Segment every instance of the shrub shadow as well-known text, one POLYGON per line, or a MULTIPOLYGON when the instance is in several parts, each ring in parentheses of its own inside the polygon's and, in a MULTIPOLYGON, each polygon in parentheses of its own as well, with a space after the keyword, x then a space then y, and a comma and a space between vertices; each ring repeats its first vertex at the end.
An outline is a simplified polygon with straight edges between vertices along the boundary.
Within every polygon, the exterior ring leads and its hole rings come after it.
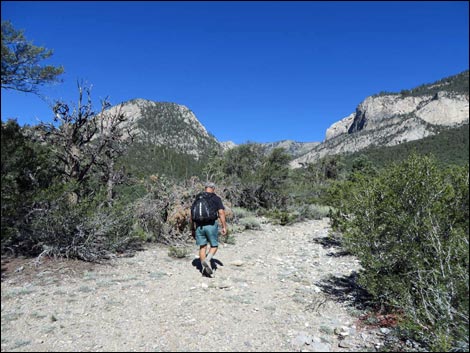
MULTIPOLYGON (((338 239, 334 237, 330 236, 326 236, 321 238, 316 238, 312 240, 315 243, 322 245, 324 248, 329 249, 333 248, 336 250, 342 249, 342 242, 338 239)), ((342 251, 338 251, 330 252, 326 255, 328 256, 335 257, 339 257, 346 256, 352 254, 348 251, 343 249, 342 251)))
POLYGON ((367 291, 357 284, 358 273, 354 271, 351 275, 339 277, 337 276, 331 276, 328 278, 318 282, 315 284, 326 294, 333 298, 336 302, 347 303, 358 309, 363 310, 372 307, 372 296, 367 291))
POLYGON ((313 242, 321 245, 325 248, 332 248, 330 247, 340 248, 342 245, 342 243, 337 239, 333 237, 329 236, 324 236, 326 237, 317 238, 313 239, 313 242))

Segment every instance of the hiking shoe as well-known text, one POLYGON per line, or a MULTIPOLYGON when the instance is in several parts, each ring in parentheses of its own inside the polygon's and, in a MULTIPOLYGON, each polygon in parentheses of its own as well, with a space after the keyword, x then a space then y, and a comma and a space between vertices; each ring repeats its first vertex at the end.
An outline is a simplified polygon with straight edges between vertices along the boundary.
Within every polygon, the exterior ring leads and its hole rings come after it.
POLYGON ((204 271, 209 275, 211 275, 213 272, 211 268, 210 263, 208 263, 206 259, 202 261, 203 268, 203 272, 204 271))

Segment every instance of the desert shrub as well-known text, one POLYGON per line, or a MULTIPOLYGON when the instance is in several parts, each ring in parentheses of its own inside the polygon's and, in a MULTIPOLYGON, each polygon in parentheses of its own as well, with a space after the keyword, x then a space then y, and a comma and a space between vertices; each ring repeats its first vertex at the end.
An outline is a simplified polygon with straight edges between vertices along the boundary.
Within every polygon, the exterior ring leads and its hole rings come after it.
MULTIPOLYGON (((177 183, 161 176, 153 175, 143 181, 147 192, 144 196, 136 200, 133 205, 133 212, 135 219, 134 229, 139 233, 141 238, 149 241, 153 241, 169 245, 177 245, 185 242, 189 240, 191 235, 190 226, 190 207, 194 200, 196 195, 202 191, 204 183, 195 177, 183 182, 177 183)), ((221 197, 225 207, 226 221, 231 222, 234 217, 230 202, 227 201, 226 195, 228 188, 221 184, 218 184, 216 190, 217 195, 221 197)))
POLYGON ((232 245, 236 244, 236 238, 232 235, 227 233, 226 235, 221 237, 221 240, 223 243, 232 245))
POLYGON ((262 228, 258 219, 254 217, 247 217, 240 220, 239 223, 243 228, 245 230, 251 230, 249 229, 255 230, 259 230, 262 228))
POLYGON ((329 206, 314 204, 303 204, 296 207, 292 206, 288 208, 291 212, 291 213, 296 215, 298 221, 306 220, 307 219, 320 220, 325 217, 327 217, 330 213, 330 208, 329 206))
POLYGON ((380 302, 402 309, 413 323, 418 335, 435 351, 468 350, 469 279, 468 275, 469 255, 469 214, 468 167, 456 167, 443 170, 438 168, 437 163, 433 158, 413 155, 406 160, 383 170, 374 178, 356 176, 355 182, 344 182, 343 189, 337 184, 332 193, 336 198, 337 213, 332 214, 335 226, 343 231, 345 247, 359 258, 364 269, 358 281, 380 302), (344 197, 340 202, 339 195, 344 197))
POLYGON ((232 210, 234 217, 235 220, 239 220, 243 218, 246 218, 252 215, 252 214, 253 213, 248 210, 241 207, 233 207, 232 210))
POLYGON ((188 248, 179 246, 170 246, 168 250, 168 255, 169 257, 178 258, 183 258, 187 257, 190 253, 190 251, 188 248))
POLYGON ((274 224, 283 225, 288 225, 294 223, 298 218, 298 214, 294 212, 290 212, 286 210, 276 209, 273 209, 269 210, 264 210, 263 215, 267 217, 274 224))
POLYGON ((136 201, 133 205, 133 212, 135 219, 134 229, 136 229, 142 237, 148 241, 152 241, 170 244, 176 242, 172 240, 172 233, 170 225, 166 223, 166 219, 168 208, 168 200, 160 199, 155 199, 148 195, 136 201))
POLYGON ((64 184, 57 184, 40 193, 34 207, 30 212, 23 228, 23 238, 15 243, 21 253, 32 255, 76 258, 87 261, 96 261, 110 257, 113 253, 125 251, 139 243, 132 230, 132 214, 128 208, 118 203, 114 204, 112 207, 107 204, 104 193, 100 193, 77 200, 75 194, 69 190, 76 190, 76 185, 64 184))
POLYGON ((2 120, 1 127, 1 240, 1 252, 9 251, 15 253, 22 248, 18 243, 23 242, 25 237, 25 218, 29 217, 36 194, 41 190, 49 187, 53 181, 56 173, 54 158, 49 148, 29 138, 15 120, 9 120, 5 124, 2 120))
POLYGON ((319 220, 330 215, 331 207, 322 205, 312 204, 301 204, 299 205, 291 205, 284 209, 276 209, 266 210, 262 213, 274 224, 284 225, 288 225, 309 219, 319 220))

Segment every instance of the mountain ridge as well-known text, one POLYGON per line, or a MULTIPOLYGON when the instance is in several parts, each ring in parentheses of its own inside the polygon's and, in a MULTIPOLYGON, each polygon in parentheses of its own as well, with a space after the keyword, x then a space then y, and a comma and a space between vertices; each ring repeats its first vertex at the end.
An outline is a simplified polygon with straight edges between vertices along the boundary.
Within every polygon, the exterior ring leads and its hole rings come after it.
MULTIPOLYGON (((399 92, 382 92, 367 97, 356 107, 355 112, 332 124, 325 132, 325 139, 320 142, 299 142, 287 139, 279 141, 260 143, 267 152, 280 147, 292 156, 291 167, 296 168, 315 162, 328 155, 354 153, 370 147, 392 146, 411 141, 419 140, 439 133, 442 127, 457 127, 469 122, 468 70, 456 75, 450 76, 435 82, 399 92)), ((238 146, 231 141, 220 142, 210 133, 187 106, 171 102, 158 102, 140 98, 134 98, 109 108, 111 112, 121 109, 128 117, 127 124, 131 124, 139 144, 147 145, 145 149, 150 151, 152 146, 157 146, 193 157, 196 161, 238 146)))

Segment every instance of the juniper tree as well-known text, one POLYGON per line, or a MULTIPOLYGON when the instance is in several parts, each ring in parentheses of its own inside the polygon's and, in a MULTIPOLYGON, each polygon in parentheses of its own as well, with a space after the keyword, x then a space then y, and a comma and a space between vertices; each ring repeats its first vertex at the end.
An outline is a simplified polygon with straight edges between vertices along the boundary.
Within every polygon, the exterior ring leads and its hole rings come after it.
POLYGON ((2 89, 11 89, 26 92, 37 93, 38 87, 45 84, 54 82, 58 80, 58 76, 62 74, 64 71, 63 66, 57 67, 50 65, 41 66, 40 62, 52 56, 53 51, 43 47, 39 47, 34 45, 24 37, 23 31, 16 30, 13 26, 10 21, 2 21, 1 28, 1 85, 2 89))

